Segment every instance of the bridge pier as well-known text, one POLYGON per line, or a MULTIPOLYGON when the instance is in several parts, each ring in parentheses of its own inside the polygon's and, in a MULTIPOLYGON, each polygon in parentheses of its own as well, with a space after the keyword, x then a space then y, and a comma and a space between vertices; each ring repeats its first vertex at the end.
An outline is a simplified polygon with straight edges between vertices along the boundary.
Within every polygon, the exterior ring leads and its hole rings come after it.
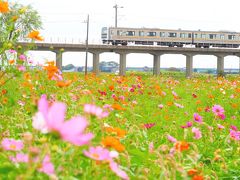
POLYGON ((59 70, 62 71, 62 51, 61 52, 60 50, 55 52, 56 54, 56 65, 59 70))
POLYGON ((92 52, 93 56, 93 72, 95 75, 99 75, 100 70, 99 69, 99 59, 100 53, 98 52, 92 52))
POLYGON ((224 56, 222 55, 217 55, 217 75, 223 75, 224 71, 224 56))
POLYGON ((160 62, 161 54, 154 54, 153 57, 154 57, 153 62, 153 75, 159 75, 160 73, 160 62))
POLYGON ((121 76, 125 76, 126 74, 126 57, 127 53, 124 53, 122 52, 117 54, 121 55, 120 56, 120 60, 119 71, 119 75, 121 76))
POLYGON ((186 76, 187 78, 191 78, 192 77, 193 67, 193 55, 191 54, 187 54, 185 55, 186 57, 186 76))

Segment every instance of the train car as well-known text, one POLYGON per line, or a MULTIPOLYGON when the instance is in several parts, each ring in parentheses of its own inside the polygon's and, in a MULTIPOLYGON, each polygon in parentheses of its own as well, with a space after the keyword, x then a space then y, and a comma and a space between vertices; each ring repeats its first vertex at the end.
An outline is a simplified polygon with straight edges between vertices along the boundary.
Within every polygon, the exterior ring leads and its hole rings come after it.
POLYGON ((205 31, 197 30, 199 31, 185 30, 180 29, 176 30, 167 29, 147 28, 125 28, 117 27, 119 28, 112 27, 108 28, 103 26, 102 31, 102 42, 105 44, 119 45, 117 44, 126 45, 132 43, 138 45, 156 45, 172 47, 183 47, 187 45, 194 45, 199 48, 219 47, 234 48, 238 48, 240 44, 240 33, 227 31, 205 31))

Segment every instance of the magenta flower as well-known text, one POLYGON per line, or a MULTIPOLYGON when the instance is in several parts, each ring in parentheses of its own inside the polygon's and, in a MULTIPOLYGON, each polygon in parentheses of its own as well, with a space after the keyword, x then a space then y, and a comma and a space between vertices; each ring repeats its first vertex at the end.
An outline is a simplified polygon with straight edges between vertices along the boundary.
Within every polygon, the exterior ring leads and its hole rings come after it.
POLYGON ((170 135, 167 135, 167 138, 170 142, 175 143, 177 142, 177 138, 176 140, 173 136, 170 135))
POLYGON ((33 118, 33 123, 32 123, 34 128, 41 131, 43 133, 54 132, 58 134, 62 139, 71 143, 75 145, 77 145, 81 146, 88 143, 93 137, 92 133, 83 134, 83 133, 85 129, 88 125, 87 121, 84 117, 78 116, 71 119, 67 121, 64 121, 66 108, 65 104, 56 102, 53 103, 51 107, 49 107, 46 95, 42 95, 42 96, 38 103, 38 111, 34 117, 33 118))
POLYGON ((238 129, 236 126, 232 125, 231 124, 230 128, 235 131, 239 130, 238 129))
POLYGON ((194 113, 194 120, 199 123, 201 124, 203 120, 202 119, 202 115, 201 117, 198 113, 194 113))
POLYGON ((10 159, 12 162, 17 163, 21 163, 19 162, 25 163, 29 162, 29 158, 28 155, 22 153, 18 153, 17 152, 16 157, 11 156, 10 159))
POLYGON ((116 175, 125 180, 128 180, 129 178, 127 174, 125 173, 127 172, 125 172, 119 168, 119 166, 116 162, 112 161, 111 163, 110 161, 110 168, 115 174, 116 172, 116 175))
POLYGON ((156 125, 156 123, 147 123, 143 125, 145 126, 144 127, 148 129, 149 129, 156 125))
POLYGON ((42 163, 41 164, 40 168, 37 169, 39 170, 37 171, 42 172, 48 175, 54 175, 55 173, 54 166, 51 162, 50 160, 50 156, 46 155, 44 158, 42 163))
POLYGON ((216 115, 218 116, 218 114, 224 114, 224 112, 225 112, 223 107, 219 105, 214 105, 212 108, 212 112, 216 115))
POLYGON ((182 125, 181 128, 187 128, 191 127, 193 123, 190 121, 189 121, 185 124, 187 125, 182 125))
POLYGON ((106 149, 100 146, 96 146, 98 147, 90 147, 88 151, 85 151, 83 152, 85 156, 86 156, 95 160, 100 161, 110 161, 112 159, 110 155, 110 152, 106 149))
POLYGON ((201 130, 200 132, 199 128, 197 128, 193 127, 192 130, 192 131, 194 134, 194 138, 196 139, 200 139, 202 137, 201 130))
POLYGON ((107 117, 109 114, 107 111, 103 111, 103 109, 99 107, 95 106, 97 105, 89 104, 85 104, 84 107, 84 112, 95 116, 99 118, 100 119, 107 117))
POLYGON ((225 114, 220 113, 216 115, 218 116, 217 117, 221 119, 222 120, 224 120, 226 118, 225 114))
POLYGON ((3 139, 1 144, 3 149, 7 150, 8 151, 19 151, 23 149, 24 145, 22 141, 20 140, 10 139, 7 138, 3 139))

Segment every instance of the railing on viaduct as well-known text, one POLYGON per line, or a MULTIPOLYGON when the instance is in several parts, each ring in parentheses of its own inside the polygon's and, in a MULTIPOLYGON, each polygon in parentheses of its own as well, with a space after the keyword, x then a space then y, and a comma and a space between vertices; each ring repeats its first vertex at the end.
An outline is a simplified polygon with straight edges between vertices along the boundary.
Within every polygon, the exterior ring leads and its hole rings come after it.
MULTIPOLYGON (((213 55, 217 57, 217 73, 220 74, 224 72, 224 57, 230 55, 236 56, 240 58, 240 49, 218 48, 186 48, 172 47, 150 46, 119 46, 96 44, 88 44, 88 52, 93 54, 93 71, 97 76, 99 73, 99 58, 101 53, 108 52, 113 52, 119 54, 120 58, 119 75, 126 75, 126 66, 127 54, 134 53, 147 53, 153 55, 153 75, 160 75, 160 59, 163 54, 181 54, 186 56, 186 77, 191 77, 193 72, 193 57, 196 55, 213 55)), ((35 43, 35 49, 33 50, 40 51, 51 51, 56 53, 56 64, 60 70, 62 68, 62 53, 72 51, 77 52, 86 52, 86 44, 82 44, 50 43, 35 43)), ((29 44, 26 42, 22 42, 21 45, 25 46, 29 44)))

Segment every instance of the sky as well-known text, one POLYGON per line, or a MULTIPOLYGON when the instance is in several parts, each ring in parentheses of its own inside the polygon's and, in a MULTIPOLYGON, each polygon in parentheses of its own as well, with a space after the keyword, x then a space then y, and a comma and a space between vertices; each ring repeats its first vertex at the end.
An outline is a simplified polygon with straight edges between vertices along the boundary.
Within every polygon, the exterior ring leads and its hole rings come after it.
MULTIPOLYGON (((230 0, 226 1, 212 0, 203 0, 199 1, 187 0, 150 0, 146 1, 136 0, 86 0, 88 1, 80 0, 18 0, 18 2, 26 5, 30 5, 39 12, 43 22, 43 29, 39 31, 44 37, 46 42, 50 42, 85 43, 87 30, 86 21, 88 13, 89 15, 89 43, 101 43, 101 28, 114 26, 115 20, 115 9, 112 7, 116 4, 123 7, 118 9, 118 27, 134 27, 138 28, 142 27, 153 28, 173 29, 198 30, 211 30, 215 31, 224 30, 240 32, 239 8, 240 0, 230 0)), ((129 54, 127 57, 127 66, 131 67, 135 66, 140 67, 146 66, 153 67, 153 59, 152 55, 146 54, 129 54)), ((185 67, 185 56, 181 55, 163 55, 161 58, 161 67, 185 67)), ((194 57, 193 67, 202 68, 217 68, 217 58, 213 56, 198 55, 194 57)), ((73 64, 77 66, 83 66, 85 62, 85 53, 75 52, 65 52, 63 55, 63 65, 69 64, 73 64)), ((42 62, 55 59, 55 54, 48 52, 30 52, 36 61, 42 62)), ((225 59, 225 68, 239 68, 239 57, 227 56, 225 59)), ((100 61, 119 61, 119 55, 112 53, 104 53, 100 55, 100 61)), ((92 66, 92 55, 90 53, 88 66, 92 66)))

